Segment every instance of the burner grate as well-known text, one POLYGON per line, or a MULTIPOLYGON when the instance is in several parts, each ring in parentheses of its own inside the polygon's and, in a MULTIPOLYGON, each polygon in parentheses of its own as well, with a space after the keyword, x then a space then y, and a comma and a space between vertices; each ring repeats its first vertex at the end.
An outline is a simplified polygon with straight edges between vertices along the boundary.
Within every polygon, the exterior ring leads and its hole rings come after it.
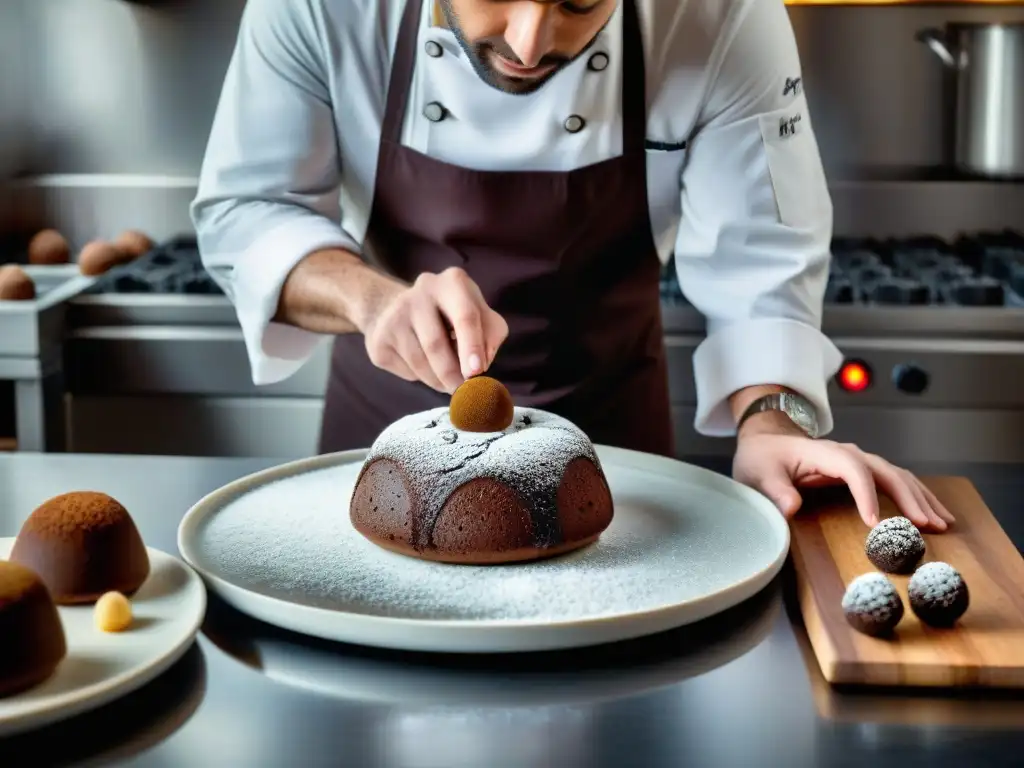
POLYGON ((89 293, 96 294, 165 294, 188 295, 222 295, 223 291, 204 268, 195 237, 179 237, 161 244, 135 261, 112 270, 97 281, 89 293))
MULTIPOLYGON (((832 243, 832 261, 825 299, 827 305, 845 306, 942 307, 1024 307, 1024 234, 1011 230, 1000 232, 986 232, 963 236, 952 242, 928 235, 901 239, 837 238, 832 243)), ((672 259, 662 274, 662 300, 671 305, 684 303, 672 259)))

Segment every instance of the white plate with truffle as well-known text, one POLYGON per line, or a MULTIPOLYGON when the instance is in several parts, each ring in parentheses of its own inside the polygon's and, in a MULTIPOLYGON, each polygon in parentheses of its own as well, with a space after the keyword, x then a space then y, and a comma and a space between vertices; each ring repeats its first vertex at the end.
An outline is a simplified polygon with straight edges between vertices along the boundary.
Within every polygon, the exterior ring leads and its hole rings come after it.
POLYGON ((179 527, 178 544, 184 558, 224 600, 246 614, 285 629, 330 640, 402 650, 473 653, 524 652, 583 647, 644 636, 697 621, 730 608, 763 589, 779 573, 789 549, 787 522, 764 496, 721 475, 671 459, 598 445, 596 451, 614 502, 614 518, 595 543, 555 558, 503 565, 452 564, 410 557, 374 543, 353 526, 348 509, 367 451, 352 451, 295 461, 242 478, 205 497, 190 510, 179 527))
MULTIPOLYGON (((151 570, 142 585, 129 599, 131 623, 120 631, 104 631, 97 625, 97 607, 92 604, 58 606, 57 610, 65 638, 66 652, 51 675, 41 682, 19 693, 0 698, 0 738, 51 724, 99 707, 138 689, 167 669, 184 654, 194 640, 205 613, 206 595, 202 580, 186 565, 176 558, 161 551, 146 547, 151 570)), ((15 542, 12 538, 0 538, 0 561, 8 558, 15 542)))

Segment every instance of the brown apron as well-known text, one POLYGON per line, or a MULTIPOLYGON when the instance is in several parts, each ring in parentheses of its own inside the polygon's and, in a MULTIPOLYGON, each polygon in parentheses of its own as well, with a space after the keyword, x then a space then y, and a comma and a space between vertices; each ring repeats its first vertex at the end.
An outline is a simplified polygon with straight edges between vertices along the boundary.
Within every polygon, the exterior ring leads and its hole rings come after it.
MULTIPOLYGON (((597 443, 672 456, 673 442, 659 296, 660 265, 650 227, 645 154, 646 105, 643 45, 634 0, 625 0, 622 75, 623 155, 571 171, 479 171, 446 164, 400 144, 401 133, 414 70, 422 2, 408 0, 401 24, 389 86, 367 242, 382 268, 409 283, 421 273, 461 266, 479 286, 487 303, 508 322, 509 335, 487 373, 506 384, 517 405, 543 408, 573 421, 597 443)), ((321 453, 369 446, 384 428, 403 415, 448 405, 449 396, 378 369, 370 362, 362 335, 345 335, 335 339, 320 440, 321 453)), ((443 119, 443 110, 435 110, 432 117, 443 119)))

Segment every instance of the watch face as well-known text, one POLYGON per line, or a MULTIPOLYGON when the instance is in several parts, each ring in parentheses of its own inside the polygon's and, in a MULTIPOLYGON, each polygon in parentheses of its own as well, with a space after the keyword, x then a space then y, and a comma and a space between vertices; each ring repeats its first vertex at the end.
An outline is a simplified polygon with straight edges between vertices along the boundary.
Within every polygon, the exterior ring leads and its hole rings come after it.
POLYGON ((812 437, 816 437, 817 433, 817 421, 813 410, 805 403, 801 400, 796 398, 788 397, 785 404, 785 410, 792 420, 802 429, 812 437))

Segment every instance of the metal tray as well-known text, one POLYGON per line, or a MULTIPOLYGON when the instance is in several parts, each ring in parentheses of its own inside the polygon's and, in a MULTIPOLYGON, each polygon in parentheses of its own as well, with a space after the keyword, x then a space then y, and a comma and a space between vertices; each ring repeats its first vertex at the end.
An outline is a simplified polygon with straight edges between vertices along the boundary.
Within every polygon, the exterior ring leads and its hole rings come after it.
POLYGON ((62 342, 64 337, 64 321, 67 301, 87 290, 94 284, 95 278, 82 275, 76 263, 57 265, 35 265, 22 267, 36 285, 37 298, 31 301, 0 301, 0 357, 38 357, 47 349, 62 342))

